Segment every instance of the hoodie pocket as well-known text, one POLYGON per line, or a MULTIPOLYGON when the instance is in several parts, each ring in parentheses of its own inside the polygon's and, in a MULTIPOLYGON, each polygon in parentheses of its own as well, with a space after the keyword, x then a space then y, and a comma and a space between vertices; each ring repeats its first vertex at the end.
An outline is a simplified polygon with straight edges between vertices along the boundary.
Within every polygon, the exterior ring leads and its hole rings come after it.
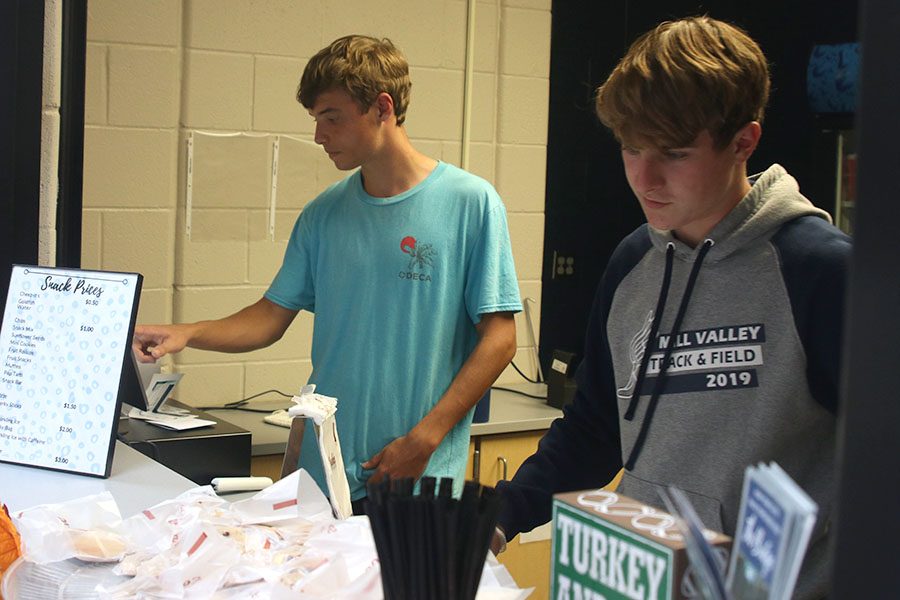
MULTIPOLYGON (((618 492, 637 501, 656 507, 668 512, 659 494, 659 490, 668 484, 657 483, 638 478, 625 470, 618 492)), ((718 499, 700 494, 678 487, 684 492, 704 526, 708 529, 718 532, 723 532, 722 506, 718 499)))

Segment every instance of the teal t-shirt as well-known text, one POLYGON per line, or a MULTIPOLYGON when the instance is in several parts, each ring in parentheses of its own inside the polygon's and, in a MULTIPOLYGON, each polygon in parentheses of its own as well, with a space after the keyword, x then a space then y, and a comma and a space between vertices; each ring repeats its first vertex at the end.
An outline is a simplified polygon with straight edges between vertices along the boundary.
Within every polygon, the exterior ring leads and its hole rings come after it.
MULTIPOLYGON (((505 209, 491 184, 448 163, 439 163, 432 173, 416 187, 391 198, 376 198, 365 193, 359 171, 330 187, 305 207, 294 226, 281 268, 264 297, 291 310, 305 309, 315 313, 311 355, 313 368, 309 383, 317 384, 317 392, 338 399, 336 419, 352 499, 366 496, 365 483, 371 473, 360 466, 396 438, 405 435, 438 402, 478 341, 475 325, 482 314, 505 311, 518 312, 522 309, 511 251, 505 209)), ((457 493, 461 489, 467 459, 471 412, 445 438, 431 458, 424 475, 454 478, 457 493)), ((305 435, 299 464, 327 491, 314 435, 305 435)))

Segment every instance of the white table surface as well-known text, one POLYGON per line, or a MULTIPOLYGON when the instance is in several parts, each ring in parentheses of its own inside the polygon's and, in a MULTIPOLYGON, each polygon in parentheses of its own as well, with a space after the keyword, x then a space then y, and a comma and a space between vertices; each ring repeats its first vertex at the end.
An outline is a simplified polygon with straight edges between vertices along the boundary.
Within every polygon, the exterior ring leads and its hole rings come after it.
POLYGON ((0 462, 0 502, 5 503, 12 512, 47 503, 57 503, 99 493, 108 490, 117 502, 122 517, 126 518, 140 511, 197 486, 197 484, 117 440, 114 452, 113 465, 110 477, 105 479, 0 462))

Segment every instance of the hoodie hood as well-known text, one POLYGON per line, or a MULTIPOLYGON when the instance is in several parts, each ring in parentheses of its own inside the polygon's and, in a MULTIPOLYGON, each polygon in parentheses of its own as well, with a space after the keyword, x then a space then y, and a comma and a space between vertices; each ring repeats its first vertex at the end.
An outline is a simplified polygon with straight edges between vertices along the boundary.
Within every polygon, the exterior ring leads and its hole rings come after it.
MULTIPOLYGON (((778 164, 774 164, 765 171, 750 177, 751 190, 725 218, 717 224, 706 237, 714 242, 705 261, 714 264, 761 238, 767 238, 785 223, 802 216, 817 216, 831 223, 831 217, 827 212, 817 207, 800 193, 797 181, 778 164)), ((697 250, 678 240, 671 231, 659 230, 649 227, 651 241, 657 249, 664 252, 669 243, 674 243, 676 258, 687 259, 697 254, 697 250)))

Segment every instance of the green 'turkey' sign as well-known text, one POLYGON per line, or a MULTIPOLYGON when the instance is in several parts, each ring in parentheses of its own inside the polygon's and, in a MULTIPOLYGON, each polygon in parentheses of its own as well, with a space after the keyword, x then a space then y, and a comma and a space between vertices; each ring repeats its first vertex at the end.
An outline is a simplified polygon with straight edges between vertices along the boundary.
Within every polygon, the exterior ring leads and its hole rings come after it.
POLYGON ((672 597, 673 566, 673 553, 670 548, 650 541, 610 522, 578 510, 566 503, 554 499, 553 508, 551 595, 552 600, 607 600, 620 599, 643 600, 668 599, 672 597))

